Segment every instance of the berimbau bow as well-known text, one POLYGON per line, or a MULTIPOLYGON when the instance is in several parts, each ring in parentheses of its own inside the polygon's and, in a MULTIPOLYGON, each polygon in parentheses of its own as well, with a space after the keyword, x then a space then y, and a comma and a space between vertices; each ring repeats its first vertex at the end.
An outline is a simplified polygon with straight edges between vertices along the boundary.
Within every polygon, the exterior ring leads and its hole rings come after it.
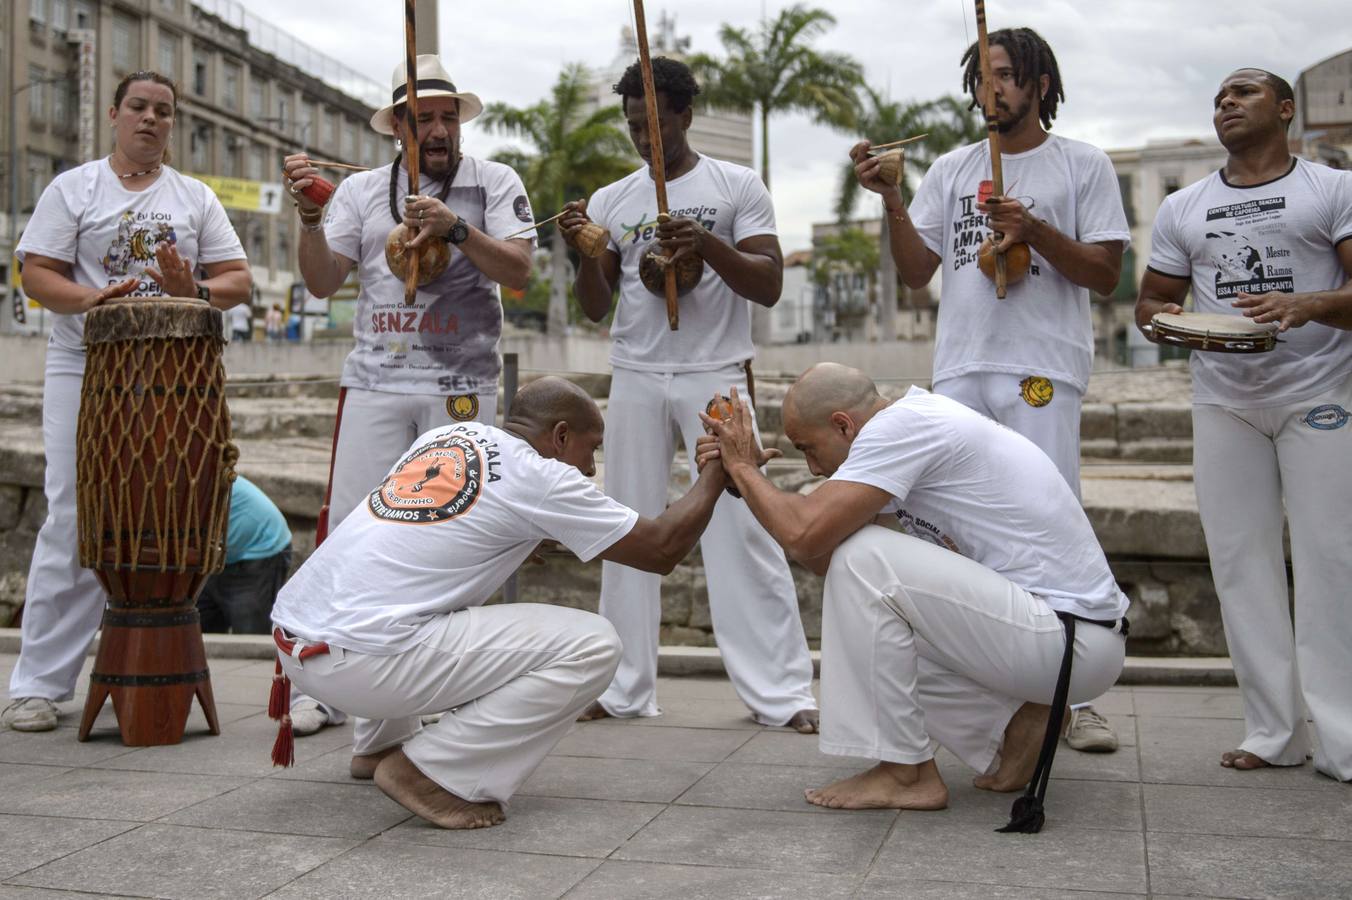
MULTIPOLYGON (((648 125, 652 175, 656 186, 657 220, 659 224, 669 220, 664 158, 654 82, 644 13, 643 0, 634 0, 635 27, 648 125)), ((664 270, 664 292, 669 328, 674 331, 678 329, 679 319, 677 295, 676 265, 665 265, 664 270)))

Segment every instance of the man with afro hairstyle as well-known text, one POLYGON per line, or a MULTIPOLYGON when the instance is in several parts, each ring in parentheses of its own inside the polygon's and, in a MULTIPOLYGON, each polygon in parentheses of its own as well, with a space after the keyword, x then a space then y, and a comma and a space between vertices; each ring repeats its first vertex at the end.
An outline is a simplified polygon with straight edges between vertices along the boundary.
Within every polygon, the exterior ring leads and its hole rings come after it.
MULTIPOLYGON (((990 145, 984 140, 941 156, 926 173, 908 209, 898 186, 884 181, 866 140, 850 149, 860 185, 881 195, 889 227, 891 252, 902 280, 914 290, 926 286, 942 263, 943 270, 933 372, 933 389, 1023 434, 1048 455, 1079 497, 1080 410, 1091 370, 1094 345, 1089 290, 1106 296, 1115 290, 1130 235, 1115 173, 1106 153, 1088 144, 1048 133, 1065 93, 1055 55, 1045 40, 1030 28, 1009 28, 989 34, 990 60, 1006 196, 992 196, 990 145), (996 299, 994 284, 978 271, 978 249, 991 232, 1002 233, 1001 251, 1018 242, 1027 243, 1032 257, 1027 276, 1009 285, 1006 299, 996 299)), ((1067 740, 1078 750, 1116 750, 1118 740, 1106 721, 1088 706, 1074 711, 1067 740)), ((962 55, 963 86, 976 109, 985 95, 976 44, 962 55)))
MULTIPOLYGON (((573 201, 559 224, 569 239, 591 220, 609 231, 609 248, 597 259, 581 258, 574 287, 583 309, 594 322, 606 318, 619 291, 611 334, 613 375, 607 414, 604 487, 612 497, 648 516, 665 507, 676 438, 683 439, 694 475, 694 444, 703 431, 699 415, 735 384, 747 396, 752 345, 749 301, 770 308, 780 299, 783 263, 770 195, 753 170, 698 153, 686 141, 700 87, 685 64, 658 56, 652 64, 671 220, 659 224, 643 85, 638 64, 630 65, 616 86, 633 144, 645 164, 632 174, 597 191, 590 200, 573 201), (698 285, 680 298, 680 330, 669 329, 663 298, 645 288, 638 274, 643 255, 660 250, 698 254, 705 261, 698 285)), ((811 692, 812 666, 801 624, 794 585, 785 556, 739 498, 723 496, 701 543, 713 627, 730 680, 757 722, 812 733, 817 729, 817 704, 811 692)), ((599 612, 613 623, 623 642, 623 655, 611 686, 582 717, 660 715, 656 694, 657 654, 661 619, 660 576, 604 562, 599 612)))

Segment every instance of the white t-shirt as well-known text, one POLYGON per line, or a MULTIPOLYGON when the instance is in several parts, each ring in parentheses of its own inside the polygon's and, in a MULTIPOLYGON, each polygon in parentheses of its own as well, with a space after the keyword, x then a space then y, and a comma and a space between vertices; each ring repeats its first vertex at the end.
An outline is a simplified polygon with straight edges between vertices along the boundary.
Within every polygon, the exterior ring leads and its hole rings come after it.
MULTIPOLYGON (((925 245, 942 259, 942 282, 935 349, 933 382, 977 371, 1043 376, 1067 382, 1082 392, 1087 388, 1094 348, 1089 291, 1070 282, 1034 250, 1030 270, 1022 280, 1009 286, 1005 300, 996 299, 994 283, 979 272, 976 254, 991 230, 976 205, 992 191, 989 146, 983 141, 940 156, 925 175, 908 212, 925 245)), ((1118 241, 1129 244, 1130 236, 1116 175, 1106 154, 1092 145, 1051 134, 1040 146, 1020 154, 1002 154, 1005 193, 1016 198, 1036 217, 1077 241, 1087 243, 1118 241)))
POLYGON ((639 514, 606 496, 574 467, 541 457, 529 444, 501 429, 472 422, 441 427, 423 434, 357 510, 343 520, 278 594, 272 616, 275 624, 298 636, 380 656, 400 652, 419 641, 420 630, 438 615, 482 604, 525 560, 541 539, 560 541, 585 563, 629 533, 639 514))
MULTIPOLYGON (((244 250, 219 200, 203 182, 185 176, 166 165, 152 184, 142 191, 128 191, 104 157, 58 174, 41 195, 15 252, 21 262, 30 253, 71 263, 71 280, 91 288, 101 288, 156 266, 155 251, 161 242, 173 243, 180 255, 195 266, 245 258, 244 250)), ((50 345, 82 355, 84 315, 54 314, 50 345)), ((164 294, 156 281, 145 275, 132 293, 137 296, 159 296, 164 294)), ((62 365, 54 356, 48 369, 55 372, 62 365)), ((70 373, 77 374, 83 369, 76 363, 70 373)))
MULTIPOLYGON (((647 290, 639 279, 639 260, 656 245, 657 214, 655 186, 646 166, 623 179, 599 189, 588 203, 588 216, 610 232, 609 248, 621 257, 619 299, 612 326, 612 365, 630 369, 666 372, 709 371, 754 358, 751 336, 749 301, 734 292, 706 263, 699 285, 679 299, 679 330, 669 330, 664 298, 647 290)), ((776 234, 774 211, 769 192, 752 169, 701 155, 691 171, 666 183, 670 216, 695 218, 719 239, 733 246, 751 236, 776 234)))
MULTIPOLYGON (((1168 277, 1190 278, 1194 311, 1239 316, 1242 312, 1231 305, 1240 290, 1251 293, 1324 291, 1338 288, 1347 280, 1334 247, 1352 236, 1352 173, 1296 159, 1290 173, 1259 186, 1231 186, 1219 171, 1165 198, 1154 223, 1149 268, 1168 277)), ((1352 373, 1352 332, 1311 323, 1285 332, 1275 350, 1262 354, 1191 353, 1194 402, 1244 408, 1276 406, 1312 397, 1352 373)))
POLYGON ((831 480, 866 484, 888 492, 895 498, 883 511, 896 514, 904 532, 949 549, 992 569, 1023 589, 1042 597, 1052 608, 1093 619, 1110 620, 1123 616, 1129 603, 1115 581, 1085 512, 1050 458, 1026 438, 950 399, 912 386, 906 396, 874 415, 857 435, 846 459, 831 480))
MULTIPOLYGON (((357 262, 360 290, 354 322, 355 347, 345 362, 341 380, 343 386, 405 394, 459 394, 495 391, 500 368, 498 345, 502 327, 502 310, 497 283, 483 274, 461 251, 452 247, 451 263, 440 277, 418 290, 414 305, 404 305, 404 283, 391 272, 385 258, 385 240, 397 223, 390 210, 391 164, 344 179, 330 200, 324 230, 331 250, 357 262)), ((507 165, 464 156, 444 203, 461 218, 494 239, 503 239, 534 221, 532 211, 519 175, 507 165)), ((396 209, 402 214, 403 197, 409 194, 406 171, 401 168, 395 192, 396 209)), ((424 175, 420 178, 421 194, 440 197, 442 182, 424 175)), ((534 230, 519 236, 534 241, 534 230)))

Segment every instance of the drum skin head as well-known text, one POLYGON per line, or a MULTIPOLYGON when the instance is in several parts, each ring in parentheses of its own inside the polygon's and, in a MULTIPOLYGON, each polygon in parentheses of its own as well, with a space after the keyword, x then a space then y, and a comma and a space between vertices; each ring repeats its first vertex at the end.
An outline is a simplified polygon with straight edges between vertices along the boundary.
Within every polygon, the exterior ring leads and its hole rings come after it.
POLYGON ((1258 323, 1251 319, 1242 315, 1186 312, 1179 314, 1161 312, 1155 315, 1152 320, 1155 324, 1188 332, 1203 333, 1241 337, 1251 337, 1265 335, 1277 331, 1277 325, 1273 323, 1258 323))

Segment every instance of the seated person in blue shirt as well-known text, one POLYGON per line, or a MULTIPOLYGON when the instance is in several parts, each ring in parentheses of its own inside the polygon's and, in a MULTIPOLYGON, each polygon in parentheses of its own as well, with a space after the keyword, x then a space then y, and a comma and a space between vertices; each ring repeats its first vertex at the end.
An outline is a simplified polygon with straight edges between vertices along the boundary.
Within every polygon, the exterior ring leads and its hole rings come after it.
POLYGON ((197 601, 202 631, 206 633, 266 634, 271 632, 270 614, 276 596, 287 577, 291 562, 291 534, 283 514, 259 488, 242 476, 237 476, 232 487, 224 569, 208 578, 197 601))

